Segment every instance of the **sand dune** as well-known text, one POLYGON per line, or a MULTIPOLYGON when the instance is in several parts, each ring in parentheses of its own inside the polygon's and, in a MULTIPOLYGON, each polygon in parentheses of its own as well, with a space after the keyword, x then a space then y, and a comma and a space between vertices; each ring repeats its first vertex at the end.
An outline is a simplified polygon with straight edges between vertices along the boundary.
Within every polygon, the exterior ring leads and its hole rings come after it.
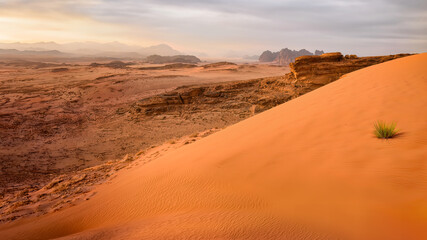
POLYGON ((64 237, 66 239, 312 239, 427 239, 427 73, 425 69, 427 62, 427 54, 421 54, 391 61, 354 72, 333 83, 235 125, 201 140, 174 151, 151 163, 126 170, 111 183, 100 186, 93 198, 77 206, 38 218, 25 220, 0 227, 0 239, 44 239, 64 237), (376 139, 373 135, 373 123, 378 120, 395 121, 402 133, 396 138, 389 140, 376 139))

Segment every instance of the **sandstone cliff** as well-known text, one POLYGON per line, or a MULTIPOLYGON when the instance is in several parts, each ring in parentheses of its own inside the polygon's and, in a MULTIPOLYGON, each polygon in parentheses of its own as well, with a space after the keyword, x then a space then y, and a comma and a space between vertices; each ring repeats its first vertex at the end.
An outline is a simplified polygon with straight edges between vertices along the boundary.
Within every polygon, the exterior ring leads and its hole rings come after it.
POLYGON ((152 116, 161 115, 170 115, 181 116, 187 114, 199 114, 203 112, 224 113, 233 114, 239 118, 245 118, 268 109, 285 102, 297 95, 293 86, 283 77, 271 77, 251 80, 223 83, 199 85, 180 87, 173 91, 163 94, 141 100, 133 105, 130 110, 134 115, 152 116))
POLYGON ((299 85, 312 89, 322 86, 338 79, 343 75, 356 70, 380 63, 409 55, 410 54, 402 54, 385 56, 365 57, 358 57, 355 55, 348 55, 344 56, 338 52, 336 53, 328 53, 317 56, 304 56, 296 58, 295 62, 290 64, 291 73, 288 76, 289 80, 295 82, 299 85))

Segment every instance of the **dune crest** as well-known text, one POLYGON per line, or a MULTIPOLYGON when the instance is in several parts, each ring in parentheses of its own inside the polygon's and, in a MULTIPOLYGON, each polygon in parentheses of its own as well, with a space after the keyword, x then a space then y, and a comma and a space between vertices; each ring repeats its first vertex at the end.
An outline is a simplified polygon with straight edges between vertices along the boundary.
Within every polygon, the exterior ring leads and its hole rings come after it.
POLYGON ((100 186, 92 199, 74 207, 38 218, 25 220, 0 227, 0 239, 45 239, 62 237, 71 239, 295 239, 427 239, 427 171, 425 163, 427 154, 427 73, 425 69, 427 53, 386 62, 354 72, 335 82, 239 123, 199 141, 176 150, 155 161, 125 171, 110 183, 100 186), (379 140, 373 134, 373 123, 378 120, 395 121, 402 134, 392 140, 379 140))

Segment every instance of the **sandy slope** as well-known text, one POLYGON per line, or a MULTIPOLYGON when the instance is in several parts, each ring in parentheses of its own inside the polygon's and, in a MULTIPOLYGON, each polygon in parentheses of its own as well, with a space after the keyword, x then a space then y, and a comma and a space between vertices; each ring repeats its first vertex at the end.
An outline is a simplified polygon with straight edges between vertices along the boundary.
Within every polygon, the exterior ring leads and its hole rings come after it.
POLYGON ((7 225, 0 228, 0 239, 42 239, 66 236, 65 239, 228 239, 275 239, 427 239, 427 74, 427 53, 396 60, 357 71, 331 84, 226 129, 202 140, 179 149, 149 164, 127 170, 110 183, 100 187, 95 197, 75 207, 39 218, 18 222, 14 225, 7 225), (372 136, 373 122, 379 119, 397 122, 402 134, 393 140, 379 140, 372 136))

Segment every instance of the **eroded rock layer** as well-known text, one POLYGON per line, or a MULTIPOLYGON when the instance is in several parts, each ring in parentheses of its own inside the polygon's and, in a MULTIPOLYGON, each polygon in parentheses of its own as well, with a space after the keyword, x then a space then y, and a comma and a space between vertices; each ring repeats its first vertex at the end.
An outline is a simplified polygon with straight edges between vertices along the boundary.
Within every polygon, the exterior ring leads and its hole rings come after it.
POLYGON ((344 56, 340 53, 328 53, 318 56, 317 55, 297 57, 295 63, 290 64, 291 72, 284 76, 265 78, 243 81, 202 85, 197 85, 181 87, 173 91, 163 94, 143 99, 132 105, 130 110, 132 117, 137 119, 139 115, 147 116, 193 114, 204 112, 225 112, 237 115, 241 118, 245 118, 257 113, 271 108, 329 83, 338 79, 345 74, 369 66, 402 57, 409 55, 406 54, 372 57, 358 57, 355 55, 348 55, 344 56))
POLYGON ((299 85, 313 89, 322 86, 338 79, 345 74, 366 67, 409 55, 410 54, 402 54, 385 56, 363 57, 358 57, 355 55, 347 55, 343 56, 340 52, 328 53, 317 56, 304 56, 296 58, 295 62, 290 64, 291 73, 287 77, 292 81, 296 81, 299 85))
POLYGON ((226 112, 234 114, 244 118, 273 107, 277 105, 285 102, 298 95, 294 86, 284 77, 274 77, 243 81, 203 85, 197 85, 181 87, 173 91, 163 94, 143 99, 134 104, 131 108, 132 116, 136 117, 136 115, 153 116, 165 114, 179 115, 188 114, 195 114, 203 112, 226 112))

